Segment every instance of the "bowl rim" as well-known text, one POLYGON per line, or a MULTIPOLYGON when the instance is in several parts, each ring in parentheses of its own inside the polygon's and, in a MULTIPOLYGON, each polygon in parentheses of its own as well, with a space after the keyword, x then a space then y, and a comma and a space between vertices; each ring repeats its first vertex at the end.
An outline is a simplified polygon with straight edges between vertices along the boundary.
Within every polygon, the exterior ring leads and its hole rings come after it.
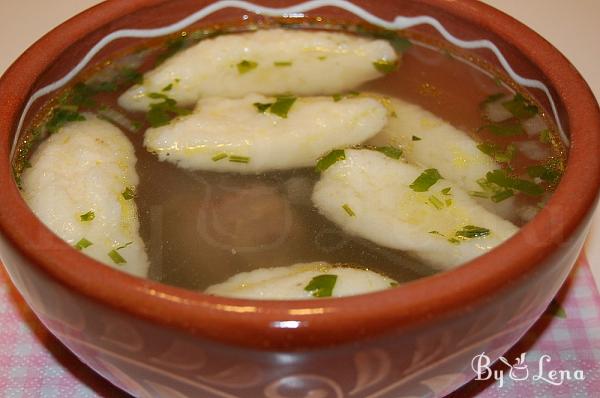
POLYGON ((11 137, 32 84, 54 58, 77 39, 113 20, 140 9, 163 3, 168 0, 110 0, 89 9, 58 26, 31 46, 0 78, 0 92, 5 93, 7 99, 0 106, 0 196, 0 230, 3 236, 28 262, 51 278, 88 299, 152 322, 185 330, 214 340, 256 347, 313 346, 342 342, 357 338, 356 333, 346 333, 360 323, 362 336, 394 328, 410 326, 436 316, 447 315, 460 310, 469 303, 497 292, 524 275, 544 266, 545 260, 565 244, 579 244, 570 239, 585 227, 596 204, 600 181, 600 113, 594 96, 581 76, 561 53, 535 32, 511 17, 485 4, 464 0, 425 0, 420 2, 496 34, 514 47, 543 71, 548 85, 561 95, 557 99, 566 111, 566 123, 569 127, 571 142, 566 168, 561 181, 545 208, 515 235, 490 252, 454 269, 404 284, 392 289, 361 295, 331 299, 282 301, 237 299, 211 296, 135 277, 113 269, 76 251, 42 224, 24 202, 13 179, 10 158, 11 137), (53 256, 29 243, 33 234, 53 247, 53 256), (292 328, 284 321, 295 321, 292 328))

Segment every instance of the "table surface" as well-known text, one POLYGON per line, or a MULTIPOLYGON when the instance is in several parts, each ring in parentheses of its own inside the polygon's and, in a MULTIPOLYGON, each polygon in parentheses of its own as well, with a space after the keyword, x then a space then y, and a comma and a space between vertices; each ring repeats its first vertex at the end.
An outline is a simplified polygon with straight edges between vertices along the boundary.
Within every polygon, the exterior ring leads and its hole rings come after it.
MULTIPOLYGON (((597 17, 600 13, 600 0, 578 0, 574 1, 556 0, 483 0, 489 4, 502 10, 523 22, 539 33, 555 46, 572 62, 589 84, 596 97, 600 99, 600 47, 597 43, 597 39, 600 35, 600 26, 597 22, 597 17)), ((2 40, 2 55, 0 55, 0 75, 20 53, 46 32, 71 16, 99 2, 98 0, 23 0, 15 1, 1 0, 0 5, 0 15, 8 16, 0 26, 0 36, 2 40)), ((600 287, 600 211, 597 211, 585 248, 593 277, 597 287, 600 287)), ((107 395, 112 395, 111 390, 104 387, 91 386, 97 391, 109 391, 107 395)), ((0 392, 2 396, 22 396, 18 393, 12 394, 0 392)))

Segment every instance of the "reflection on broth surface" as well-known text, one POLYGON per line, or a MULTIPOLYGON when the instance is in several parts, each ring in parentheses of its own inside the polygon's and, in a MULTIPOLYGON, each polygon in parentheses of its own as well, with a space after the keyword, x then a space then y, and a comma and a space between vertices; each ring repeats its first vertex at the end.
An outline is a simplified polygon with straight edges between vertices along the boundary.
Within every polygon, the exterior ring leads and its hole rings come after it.
MULTIPOLYGON (((496 233, 494 225, 477 225, 466 212, 443 231, 430 229, 425 216, 455 211, 461 195, 471 197, 486 213, 491 211, 519 227, 529 220, 545 202, 562 174, 564 150, 552 126, 526 93, 519 94, 493 70, 486 71, 452 53, 412 40, 412 44, 391 32, 367 34, 362 27, 360 44, 352 34, 316 39, 320 54, 286 52, 284 59, 276 58, 282 43, 270 37, 257 49, 238 55, 233 44, 223 56, 231 61, 209 61, 218 66, 203 79, 226 79, 230 89, 238 78, 251 93, 262 90, 252 80, 260 73, 268 74, 270 83, 297 70, 298 76, 310 80, 310 65, 322 74, 319 57, 330 57, 344 47, 349 53, 337 63, 327 61, 332 79, 339 79, 342 93, 312 85, 309 95, 321 96, 325 108, 335 110, 359 98, 385 106, 387 125, 346 144, 335 142, 314 149, 304 135, 307 128, 294 125, 294 111, 301 109, 306 89, 264 93, 273 96, 218 115, 220 96, 243 97, 246 93, 212 93, 206 94, 216 105, 211 115, 224 133, 213 139, 201 109, 192 110, 201 93, 178 104, 175 99, 197 77, 171 74, 170 83, 152 88, 154 68, 184 70, 175 63, 194 51, 195 42, 211 47, 200 55, 209 56, 221 37, 234 44, 239 34, 220 36, 209 30, 175 36, 162 43, 153 43, 87 71, 70 89, 58 94, 30 128, 31 138, 22 143, 15 166, 17 176, 26 183, 36 166, 38 144, 46 135, 60 135, 65 127, 83 123, 82 112, 92 112, 120 127, 134 146, 139 184, 132 188, 131 199, 137 204, 141 237, 145 244, 150 264, 148 278, 198 291, 223 282, 240 272, 318 262, 373 271, 401 283, 429 275, 449 267, 397 249, 407 245, 378 245, 365 228, 371 222, 341 189, 324 198, 344 217, 331 216, 320 201, 318 209, 311 199, 315 184, 343 167, 360 167, 348 148, 376 153, 387 164, 412 162, 417 177, 406 182, 406 189, 418 203, 404 219, 396 210, 388 210, 390 226, 417 224, 428 236, 424 240, 417 235, 397 236, 407 242, 434 240, 448 253, 468 243, 480 248, 480 254, 492 248, 479 243, 496 233), (263 125, 272 126, 275 138, 287 134, 296 137, 293 145, 268 147, 274 141, 266 140, 261 152, 267 160, 277 156, 284 162, 305 151, 304 166, 266 168, 267 172, 255 173, 252 168, 261 159, 250 156, 254 137, 242 138, 235 148, 227 140, 227 131, 237 132, 252 124, 256 136, 264 137, 263 125), (167 140, 173 138, 171 127, 188 121, 183 134, 193 137, 194 149, 183 140, 171 141, 162 162, 144 143, 144 132, 150 128, 161 128, 167 140), (335 67, 351 68, 353 45, 377 47, 386 58, 362 59, 364 69, 353 82, 350 71, 335 71, 335 67), (119 106, 123 92, 135 93, 143 99, 129 112, 119 106), (178 159, 206 156, 191 169, 184 168, 178 159), (344 227, 347 220, 353 220, 362 232, 344 227), (439 168, 434 161, 440 158, 449 159, 439 168), (237 129, 230 121, 239 119, 237 129), (229 68, 223 75, 218 68, 229 68)), ((363 179, 357 184, 372 201, 368 207, 394 209, 394 190, 369 194, 369 189, 386 189, 363 179)), ((304 118, 327 133, 327 115, 315 111, 304 118)), ((112 256, 94 257, 116 268, 127 269, 127 259, 116 263, 112 256)), ((348 115, 352 126, 365 124, 365 110, 348 115)), ((305 281, 304 297, 322 297, 309 287, 320 280, 305 281)), ((66 237, 60 226, 52 229, 75 247, 78 241, 66 237)), ((108 242, 118 254, 126 242, 108 242)), ((75 213, 61 225, 82 222, 75 213)), ((244 40, 252 45, 252 33, 244 33, 244 40)), ((324 33, 301 31, 305 35, 324 33)), ((293 29, 284 33, 294 37, 293 29)))

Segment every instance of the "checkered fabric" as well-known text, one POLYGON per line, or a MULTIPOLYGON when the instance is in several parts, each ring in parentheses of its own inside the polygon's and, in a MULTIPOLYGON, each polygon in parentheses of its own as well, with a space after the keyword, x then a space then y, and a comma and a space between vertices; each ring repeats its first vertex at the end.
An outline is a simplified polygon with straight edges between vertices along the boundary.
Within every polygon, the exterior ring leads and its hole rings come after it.
MULTIPOLYGON (((499 381, 473 381, 451 395, 452 398, 537 398, 587 398, 600 397, 600 296, 597 290, 586 259, 582 256, 574 270, 551 306, 535 325, 505 357, 513 364, 522 353, 526 353, 525 360, 529 373, 527 379, 516 381, 507 376, 509 368, 498 363, 494 366, 494 370, 504 370, 505 374, 501 388, 499 381), (543 355, 550 355, 551 361, 543 363, 543 376, 552 370, 563 370, 573 372, 582 370, 585 380, 566 380, 560 385, 553 385, 541 379, 534 380, 534 376, 539 374, 539 362, 543 355)), ((2 267, 0 268, 0 397, 10 398, 31 397, 56 398, 121 397, 126 396, 90 370, 48 333, 28 308, 10 282, 2 267)))

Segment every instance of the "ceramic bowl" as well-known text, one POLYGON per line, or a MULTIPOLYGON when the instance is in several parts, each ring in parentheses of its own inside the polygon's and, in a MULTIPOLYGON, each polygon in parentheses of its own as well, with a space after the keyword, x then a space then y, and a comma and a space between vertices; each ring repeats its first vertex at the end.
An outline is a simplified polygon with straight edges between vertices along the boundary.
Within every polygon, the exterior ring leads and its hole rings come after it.
MULTIPOLYGON (((515 236, 491 252, 459 268, 376 293, 345 298, 308 301, 252 301, 209 296, 132 277, 105 266, 77 252, 42 225, 21 198, 12 174, 11 150, 27 105, 26 121, 47 97, 40 89, 67 76, 96 44, 123 29, 146 29, 169 26, 193 14, 194 24, 211 24, 253 16, 257 6, 246 2, 214 2, 199 0, 134 0, 105 2, 60 25, 33 45, 13 64, 0 81, 0 204, 1 256, 13 282, 48 329, 89 366, 117 386, 136 396, 189 397, 368 397, 443 396, 475 377, 470 360, 481 351, 495 359, 513 345, 542 313, 567 276, 581 248, 597 197, 600 180, 600 116, 594 97, 575 69, 557 50, 531 30, 506 15, 483 4, 463 0, 341 1, 299 3, 295 1, 255 0, 265 14, 320 16, 356 22, 366 18, 377 24, 391 23, 438 41, 470 46, 472 54, 514 77, 523 78, 529 92, 557 120, 570 141, 568 162, 562 181, 545 208, 515 236)), ((143 39, 119 38, 94 51, 91 63, 143 39)))

